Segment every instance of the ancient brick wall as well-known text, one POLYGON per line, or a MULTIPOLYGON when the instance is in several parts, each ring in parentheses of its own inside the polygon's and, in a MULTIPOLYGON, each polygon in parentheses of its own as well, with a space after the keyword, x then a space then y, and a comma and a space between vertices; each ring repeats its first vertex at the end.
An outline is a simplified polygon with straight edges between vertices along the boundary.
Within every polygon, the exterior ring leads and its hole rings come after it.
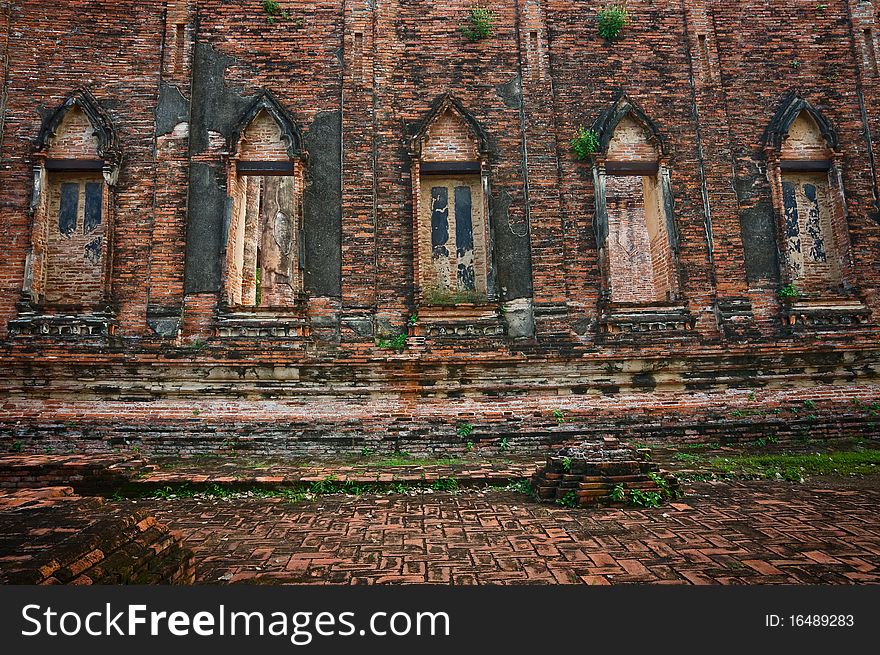
MULTIPOLYGON (((329 5, 308 0, 281 0, 285 14, 270 17, 257 0, 147 0, 132 5, 100 0, 0 2, 0 223, 0 357, 10 373, 2 393, 23 394, 29 380, 50 380, 32 402, 76 406, 75 383, 55 390, 47 371, 95 380, 96 396, 124 391, 153 403, 184 388, 234 398, 263 392, 246 386, 251 378, 310 381, 287 391, 307 405, 316 389, 341 399, 357 393, 398 400, 415 417, 422 395, 567 394, 574 388, 615 396, 657 380, 658 395, 687 384, 689 372, 706 367, 701 385, 763 384, 762 375, 800 389, 816 384, 870 384, 876 379, 880 298, 880 215, 877 167, 880 109, 878 2, 786 0, 769 5, 741 0, 629 1, 630 23, 616 41, 604 42, 595 29, 596 4, 559 0, 516 0, 494 6, 493 34, 475 42, 463 35, 472 2, 414 0, 329 5), (47 279, 73 258, 35 217, 50 212, 53 171, 41 171, 36 155, 40 129, 66 98, 88 90, 115 133, 119 177, 105 176, 107 278, 103 282, 115 323, 79 340, 77 330, 40 323, 43 307, 24 296, 32 278, 47 279), (485 186, 485 239, 475 238, 475 261, 485 263, 486 304, 453 303, 419 315, 417 248, 431 238, 416 232, 424 165, 477 162, 480 169, 461 172, 485 186), (818 233, 830 249, 796 298, 779 297, 791 277, 786 253, 784 180, 808 174, 828 178, 818 222, 802 221, 801 234, 818 233), (238 197, 260 177, 236 174, 236 161, 293 162, 293 197, 279 247, 270 217, 247 223, 238 197), (218 324, 227 305, 256 303, 256 246, 271 258, 273 281, 294 274, 295 282, 267 292, 266 301, 281 310, 270 316, 258 312, 222 336, 218 324), (617 117, 618 135, 595 157, 578 160, 568 145, 577 128, 600 126, 621 105, 639 119, 617 117), (806 381, 792 376, 797 357, 849 356, 806 381), (449 112, 433 123, 417 156, 412 141, 443 99, 453 98, 468 120, 449 112), (785 112, 800 102, 823 121, 819 141, 785 112), (659 164, 659 171, 604 176, 600 163, 659 164), (248 127, 241 123, 255 103, 270 96, 285 127, 264 112, 248 127), (829 161, 827 171, 786 171, 785 161, 829 161), (627 234, 633 267, 607 245, 620 234, 627 234), (603 368, 608 356, 632 373, 617 382, 603 368), (409 334, 406 351, 383 348, 380 341, 409 334), (635 305, 636 318, 615 316, 615 300, 635 305), (514 357, 516 373, 497 373, 514 357), (607 225, 599 216, 607 199, 607 225)), ((98 294, 85 268, 59 301, 98 294)))
POLYGON ((2 145, 3 179, 0 189, 0 248, 6 254, 0 262, 0 320, 4 325, 16 315, 15 304, 21 296, 33 217, 29 207, 33 193, 34 146, 41 127, 41 119, 56 109, 71 92, 87 88, 97 97, 116 127, 125 162, 118 181, 114 238, 115 261, 112 282, 112 294, 125 301, 119 303, 119 315, 128 335, 137 336, 147 332, 145 313, 151 246, 151 226, 153 219, 154 143, 156 95, 158 91, 163 28, 162 8, 155 2, 124 6, 110 1, 58 3, 41 0, 8 3, 9 25, 7 33, 10 64, 6 77, 6 99, 2 145))

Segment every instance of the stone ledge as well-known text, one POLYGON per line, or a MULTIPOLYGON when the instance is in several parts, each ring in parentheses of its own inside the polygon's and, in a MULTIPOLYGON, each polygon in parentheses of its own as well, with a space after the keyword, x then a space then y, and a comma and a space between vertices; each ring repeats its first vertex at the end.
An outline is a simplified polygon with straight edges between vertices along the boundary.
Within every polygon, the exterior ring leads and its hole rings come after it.
POLYGON ((278 339, 308 339, 311 335, 311 328, 308 318, 299 310, 270 310, 255 308, 253 311, 230 311, 222 312, 217 315, 214 331, 216 337, 225 338, 278 339))
POLYGON ((5 491, 60 486, 70 487, 80 494, 100 494, 117 488, 126 484, 147 469, 146 463, 141 458, 102 454, 84 455, 47 455, 27 454, 25 455, 5 455, 0 458, 0 489, 5 491))
POLYGON ((696 320, 685 306, 621 306, 607 307, 600 319, 600 332, 602 337, 607 338, 624 337, 634 334, 642 336, 657 335, 671 335, 692 334, 695 328, 696 320))
POLYGON ((111 314, 96 313, 76 314, 24 314, 20 313, 19 317, 9 322, 8 326, 10 338, 19 338, 48 337, 53 338, 102 339, 116 335, 118 323, 111 314))
POLYGON ((431 338, 470 338, 503 337, 505 333, 504 325, 497 306, 490 304, 460 304, 447 306, 423 306, 419 309, 418 320, 413 327, 413 336, 431 338))
POLYGON ((856 326, 867 326, 870 318, 870 310, 861 301, 848 299, 807 300, 797 299, 784 303, 783 316, 783 325, 793 331, 817 329, 822 330, 837 330, 849 328, 856 326))

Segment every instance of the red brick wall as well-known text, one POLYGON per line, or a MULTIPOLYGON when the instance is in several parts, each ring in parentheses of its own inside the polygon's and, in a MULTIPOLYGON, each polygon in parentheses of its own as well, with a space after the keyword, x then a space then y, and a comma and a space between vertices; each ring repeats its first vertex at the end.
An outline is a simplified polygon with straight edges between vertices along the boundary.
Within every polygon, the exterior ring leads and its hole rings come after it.
POLYGON ((33 146, 40 129, 40 117, 56 109, 73 90, 88 87, 106 112, 117 130, 124 159, 115 200, 117 213, 113 237, 116 256, 111 289, 118 300, 122 334, 136 336, 146 332, 147 279, 150 262, 153 203, 155 110, 163 29, 161 2, 126 4, 103 0, 60 3, 44 0, 12 3, 8 35, 11 66, 7 74, 7 98, 2 145, 3 172, 0 187, 0 248, 5 254, 0 263, 0 329, 4 335, 7 322, 16 315, 15 303, 20 298, 32 219, 29 208, 33 187, 33 146))
POLYGON ((627 115, 620 121, 608 146, 607 157, 608 161, 637 162, 657 162, 659 157, 656 145, 651 143, 651 136, 645 127, 641 125, 631 116, 627 115))
MULTIPOLYGON (((340 297, 316 300, 314 317, 328 340, 280 350, 258 343, 184 352, 205 366, 191 383, 219 389, 204 380, 229 358, 342 373, 357 365, 397 371, 387 352, 377 351, 371 327, 399 334, 414 309, 413 188, 409 140, 441 94, 454 93, 487 134, 494 272, 507 271, 498 285, 502 300, 533 299, 537 334, 521 364, 521 374, 556 380, 575 361, 596 361, 608 350, 621 357, 682 355, 722 363, 732 347, 719 318, 721 301, 746 300, 755 314, 746 343, 751 355, 838 348, 861 354, 877 348, 877 329, 818 330, 798 338, 781 331, 780 264, 754 256, 777 248, 779 220, 763 138, 786 90, 795 90, 828 118, 840 138, 834 164, 845 203, 834 210, 834 242, 841 245, 842 292, 872 310, 872 325, 880 319, 880 232, 876 202, 880 83, 864 40, 866 28, 877 34, 877 2, 785 0, 767 6, 744 2, 630 0, 631 23, 616 42, 606 44, 595 31, 594 11, 599 5, 563 0, 519 1, 497 6, 492 38, 471 43, 460 32, 472 3, 460 0, 439 4, 423 0, 329 5, 311 0, 284 0, 290 16, 269 24, 260 3, 250 0, 146 0, 134 4, 97 0, 19 0, 0 4, 0 53, 8 42, 0 164, 0 339, 17 313, 32 236, 33 152, 41 121, 74 89, 89 88, 114 125, 123 159, 113 193, 113 262, 108 291, 119 309, 118 350, 79 350, 50 342, 41 351, 75 367, 105 357, 105 366, 150 362, 175 344, 147 327, 155 308, 181 313, 187 335, 210 335, 219 293, 184 297, 184 276, 191 162, 210 163, 226 186, 226 136, 209 127, 267 88, 314 143, 316 119, 331 114, 342 122, 340 297), (644 244, 655 263, 649 281, 656 289, 666 277, 697 322, 689 342, 654 334, 629 345, 600 343, 598 314, 603 286, 594 227, 596 201, 592 165, 575 159, 568 144, 577 127, 591 124, 624 93, 652 120, 664 142, 663 164, 669 171, 677 241, 675 274, 658 237, 644 244), (209 148, 194 153, 190 110, 195 44, 213 47, 220 62, 218 102, 206 106, 209 148), (181 107, 157 135, 156 107, 168 93, 179 94, 181 107), (519 241, 531 249, 518 260, 499 245, 519 241), (506 296, 513 279, 525 282, 506 296)), ((463 340, 459 343, 431 342, 407 353, 407 382, 417 386, 427 355, 492 368, 509 353, 509 344, 491 340, 463 340)), ((0 353, 22 379, 36 375, 37 358, 22 339, 0 345, 0 353)), ((473 148, 453 122, 441 123, 454 157, 473 158, 473 148)), ((174 357, 149 374, 168 383, 184 375, 174 357)), ((314 170, 306 158, 302 184, 308 190, 314 170)), ((626 156, 649 159, 655 154, 641 149, 626 156)), ((217 393, 240 393, 232 382, 217 393)), ((784 378, 787 364, 773 360, 784 378)))
POLYGON ((606 195, 608 208, 609 226, 608 244, 610 269, 609 274, 613 302, 638 302, 647 303, 656 299, 656 292, 650 239, 647 226, 645 200, 643 189, 643 178, 639 176, 606 176, 606 195))

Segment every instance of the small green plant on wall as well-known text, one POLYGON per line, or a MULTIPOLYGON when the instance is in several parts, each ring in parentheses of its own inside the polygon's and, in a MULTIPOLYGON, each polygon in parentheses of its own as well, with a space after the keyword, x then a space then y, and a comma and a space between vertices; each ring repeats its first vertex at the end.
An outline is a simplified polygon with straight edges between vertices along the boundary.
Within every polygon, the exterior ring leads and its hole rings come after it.
POLYGON ((474 42, 489 38, 493 33, 494 14, 490 9, 483 7, 474 7, 469 11, 468 18, 468 24, 461 28, 461 32, 465 37, 474 42))
POLYGON ((780 289, 779 294, 780 298, 797 298, 800 294, 796 288, 793 284, 788 284, 780 289))
POLYGON ((378 348, 400 351, 406 350, 408 343, 408 335, 402 332, 390 340, 380 339, 377 344, 378 348))
POLYGON ((597 133, 592 129, 587 129, 580 125, 571 141, 570 145, 575 154, 578 159, 583 160, 587 159, 598 152, 600 145, 597 133))
POLYGON ((262 6, 267 16, 266 21, 270 24, 275 24, 280 18, 289 19, 289 12, 281 6, 277 0, 262 0, 262 6))
POLYGON ((624 3, 620 4, 610 4, 599 10, 598 15, 598 32, 601 37, 609 41, 617 39, 624 28, 628 25, 630 20, 628 12, 624 3))

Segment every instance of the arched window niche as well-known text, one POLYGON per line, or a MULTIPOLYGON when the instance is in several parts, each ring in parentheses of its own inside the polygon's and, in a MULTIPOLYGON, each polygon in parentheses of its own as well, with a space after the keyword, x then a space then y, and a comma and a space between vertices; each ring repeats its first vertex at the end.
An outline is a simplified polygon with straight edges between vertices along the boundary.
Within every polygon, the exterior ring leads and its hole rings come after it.
POLYGON ((241 117, 228 145, 227 190, 231 202, 223 270, 223 294, 216 336, 231 337, 308 337, 303 286, 303 253, 302 204, 304 185, 304 157, 301 134, 293 119, 267 90, 258 95, 241 117))
POLYGON ((456 337, 503 335, 494 282, 489 214, 490 178, 487 136, 477 121, 454 95, 446 94, 437 99, 410 141, 412 168, 413 209, 414 291, 419 320, 413 331, 418 335, 456 337))
POLYGON ((112 122, 88 90, 78 90, 68 96, 62 104, 43 121, 33 156, 33 194, 31 199, 32 233, 31 247, 27 258, 22 300, 19 306, 18 318, 10 323, 10 333, 20 336, 105 337, 115 333, 116 325, 111 293, 112 243, 115 187, 119 172, 121 156, 112 122))
POLYGON ((607 335, 632 332, 662 332, 692 330, 694 321, 681 301, 677 253, 677 236, 668 159, 664 141, 653 122, 626 97, 622 96, 615 104, 600 116, 593 126, 599 147, 592 160, 595 189, 595 228, 602 281, 602 321, 599 328, 607 335))
POLYGON ((830 121, 805 99, 790 93, 783 101, 765 133, 764 145, 777 229, 777 246, 781 254, 780 289, 785 324, 792 326, 835 326, 857 324, 867 318, 867 308, 852 294, 853 276, 844 188, 837 163, 840 157, 838 137, 830 121))

